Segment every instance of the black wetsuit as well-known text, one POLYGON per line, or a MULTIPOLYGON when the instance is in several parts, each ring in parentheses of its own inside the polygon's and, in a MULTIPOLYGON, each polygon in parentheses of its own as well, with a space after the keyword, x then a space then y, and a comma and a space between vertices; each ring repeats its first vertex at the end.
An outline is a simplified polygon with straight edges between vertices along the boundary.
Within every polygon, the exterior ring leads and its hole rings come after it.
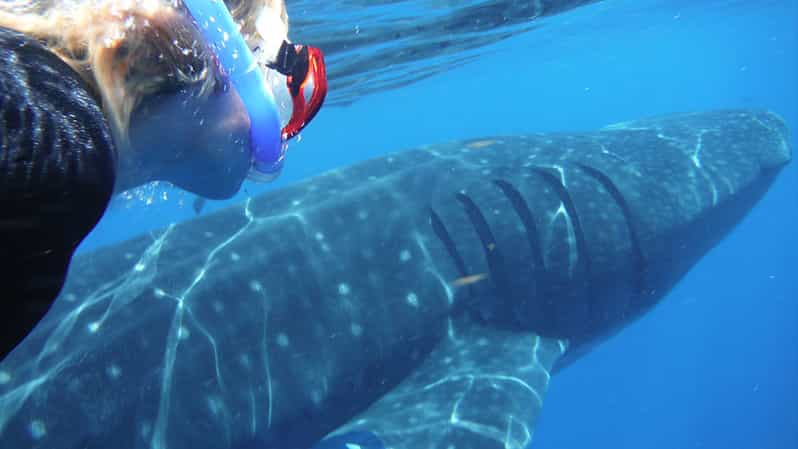
POLYGON ((68 264, 76 247, 94 226, 104 212, 114 187, 116 151, 106 119, 87 85, 76 72, 36 41, 0 27, 0 360, 13 349, 45 314, 62 287, 68 264))

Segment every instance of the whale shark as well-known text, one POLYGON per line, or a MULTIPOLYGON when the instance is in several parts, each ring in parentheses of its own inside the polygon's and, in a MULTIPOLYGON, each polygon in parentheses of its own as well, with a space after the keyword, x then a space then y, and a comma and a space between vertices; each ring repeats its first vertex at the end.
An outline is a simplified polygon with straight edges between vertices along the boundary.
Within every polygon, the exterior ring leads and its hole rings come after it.
POLYGON ((63 292, 38 327, 0 365, 0 446, 78 448, 260 448, 307 449, 326 437, 368 432, 388 448, 528 448, 552 376, 650 310, 755 205, 791 158, 786 124, 767 111, 725 110, 679 114, 631 121, 588 132, 496 136, 424 146, 337 169, 215 212, 76 257, 63 292))

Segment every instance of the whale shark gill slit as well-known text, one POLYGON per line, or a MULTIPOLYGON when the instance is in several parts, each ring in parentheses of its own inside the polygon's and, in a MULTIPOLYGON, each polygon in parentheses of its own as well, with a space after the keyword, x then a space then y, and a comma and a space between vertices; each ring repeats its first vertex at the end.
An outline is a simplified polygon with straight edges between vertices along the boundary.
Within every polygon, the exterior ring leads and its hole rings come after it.
POLYGON ((458 251, 456 246, 450 234, 446 228, 438 214, 431 208, 429 210, 430 217, 430 222, 434 232, 446 249, 447 252, 452 259, 455 266, 460 277, 465 277, 469 275, 464 260, 458 251))
POLYGON ((622 193, 615 183, 605 174, 599 170, 581 163, 575 164, 584 172, 595 179, 603 186, 616 202, 620 208, 626 222, 633 253, 634 262, 634 266, 637 267, 635 283, 635 294, 640 298, 643 294, 646 273, 647 269, 645 257, 643 253, 633 214, 629 205, 622 193))
MULTIPOLYGON (((462 193, 457 193, 456 197, 463 207, 476 233, 480 240, 490 275, 491 280, 495 289, 496 296, 502 303, 512 299, 510 291, 504 257, 497 245, 496 240, 483 214, 479 208, 470 197, 462 193)), ((499 310, 495 307, 488 307, 482 310, 489 310, 492 314, 499 310)))
POLYGON ((494 184, 498 186, 510 202, 525 229, 528 241, 536 275, 536 283, 543 281, 541 276, 545 273, 545 269, 541 245, 536 224, 527 203, 519 191, 509 182, 502 180, 495 180, 494 184))
MULTIPOLYGON (((553 323, 555 319, 554 303, 545 299, 550 297, 548 274, 545 264, 539 235, 536 223, 527 202, 522 195, 510 182, 503 180, 494 180, 493 182, 502 192, 509 201, 519 219, 524 227, 529 247, 533 265, 533 279, 534 291, 527 294, 520 298, 520 306, 528 309, 535 306, 534 310, 538 315, 538 321, 545 323, 553 323)), ((529 317, 519 309, 515 315, 519 317, 529 317)))
POLYGON ((590 298, 590 285, 591 273, 590 260, 586 242, 580 219, 573 200, 566 188, 558 176, 554 174, 548 169, 541 167, 532 167, 533 171, 541 176, 544 181, 552 187, 559 198, 569 218, 573 230, 576 246, 577 265, 578 269, 575 276, 583 276, 584 282, 583 290, 584 298, 588 303, 588 316, 593 316, 595 311, 595 307, 590 298))

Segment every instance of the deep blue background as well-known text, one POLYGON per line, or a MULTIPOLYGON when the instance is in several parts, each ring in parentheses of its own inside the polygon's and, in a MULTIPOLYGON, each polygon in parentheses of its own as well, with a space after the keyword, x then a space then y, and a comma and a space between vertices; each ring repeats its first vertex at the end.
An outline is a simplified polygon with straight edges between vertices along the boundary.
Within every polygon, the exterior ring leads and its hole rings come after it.
MULTIPOLYGON (((614 122, 665 113, 735 107, 767 108, 783 115, 792 130, 791 143, 795 150, 798 125, 798 6, 796 0, 764 1, 611 0, 548 20, 542 28, 493 47, 479 62, 403 89, 367 97, 347 108, 326 108, 290 150, 286 174, 270 189, 334 167, 405 148, 460 138, 539 131, 589 130, 614 122)), ((715 448, 798 449, 798 172, 798 163, 793 162, 783 173, 767 196, 726 240, 710 253, 656 310, 553 379, 533 445, 534 449, 607 448, 715 448)), ((160 185, 138 190, 132 198, 115 200, 111 211, 81 249, 88 249, 176 220, 191 217, 193 196, 160 185)), ((265 188, 249 185, 239 198, 265 188)), ((225 205, 209 202, 208 211, 225 205)))

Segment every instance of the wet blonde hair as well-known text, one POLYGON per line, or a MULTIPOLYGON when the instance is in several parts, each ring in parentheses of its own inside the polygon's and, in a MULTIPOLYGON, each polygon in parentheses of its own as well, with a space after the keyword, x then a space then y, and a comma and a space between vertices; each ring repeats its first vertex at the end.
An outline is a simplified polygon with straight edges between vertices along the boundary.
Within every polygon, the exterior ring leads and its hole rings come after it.
MULTIPOLYGON (((211 58, 202 42, 201 36, 189 19, 181 2, 174 0, 5 0, 0 3, 0 26, 18 31, 40 41, 81 75, 98 98, 118 138, 126 141, 131 114, 143 97, 190 84, 197 84, 200 88, 200 95, 207 95, 216 84, 211 58)), ((287 16, 283 0, 225 0, 236 22, 240 24, 242 33, 252 46, 257 45, 255 23, 263 8, 269 8, 281 18, 287 29, 287 16)))

